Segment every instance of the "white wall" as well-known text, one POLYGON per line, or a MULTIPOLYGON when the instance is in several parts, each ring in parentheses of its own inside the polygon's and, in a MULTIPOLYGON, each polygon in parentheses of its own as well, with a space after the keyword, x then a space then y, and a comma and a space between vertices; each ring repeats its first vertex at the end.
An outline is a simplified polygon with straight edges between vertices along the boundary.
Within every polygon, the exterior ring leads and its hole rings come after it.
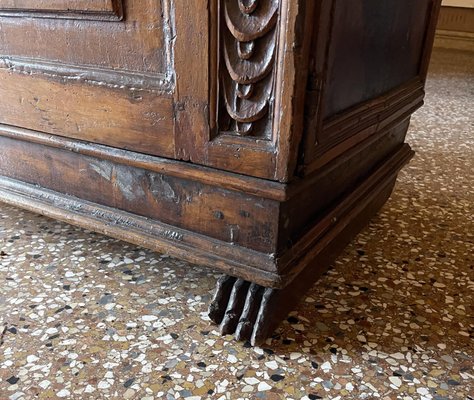
POLYGON ((443 0, 442 3, 443 6, 464 7, 467 8, 474 8, 474 0, 443 0))

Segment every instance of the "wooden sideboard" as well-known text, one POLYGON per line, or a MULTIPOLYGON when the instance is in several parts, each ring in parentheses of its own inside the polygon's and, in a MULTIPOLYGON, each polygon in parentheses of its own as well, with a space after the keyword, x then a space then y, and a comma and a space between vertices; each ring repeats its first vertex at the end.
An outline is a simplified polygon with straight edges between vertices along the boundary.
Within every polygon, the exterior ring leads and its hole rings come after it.
POLYGON ((414 154, 405 139, 411 113, 422 105, 425 81, 440 0, 210 0, 194 1, 170 0, 5 0, 0 3, 0 200, 224 272, 209 310, 211 318, 222 331, 257 345, 268 336, 353 237, 388 199, 400 169, 414 154))

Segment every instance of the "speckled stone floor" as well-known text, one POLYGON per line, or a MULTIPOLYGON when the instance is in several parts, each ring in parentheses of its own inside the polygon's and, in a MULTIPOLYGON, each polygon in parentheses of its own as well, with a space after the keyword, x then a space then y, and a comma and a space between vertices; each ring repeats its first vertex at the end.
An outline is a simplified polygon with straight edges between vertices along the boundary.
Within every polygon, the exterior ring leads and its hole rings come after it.
POLYGON ((206 316, 206 308, 218 275, 172 258, 0 204, 0 399, 190 399, 474 399, 474 200, 473 177, 474 55, 465 52, 435 52, 427 90, 426 106, 415 114, 408 138, 418 155, 402 173, 393 195, 382 211, 337 260, 335 268, 325 275, 263 348, 251 348, 228 337, 220 338, 206 316))

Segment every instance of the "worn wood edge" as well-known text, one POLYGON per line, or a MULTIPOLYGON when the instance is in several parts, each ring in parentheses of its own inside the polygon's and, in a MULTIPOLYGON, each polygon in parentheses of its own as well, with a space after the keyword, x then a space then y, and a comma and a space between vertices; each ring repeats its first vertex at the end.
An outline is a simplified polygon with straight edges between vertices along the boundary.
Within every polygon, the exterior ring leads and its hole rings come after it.
POLYGON ((56 10, 40 11, 32 9, 26 9, 22 10, 16 9, 2 9, 0 12, 0 17, 30 18, 60 19, 84 20, 95 21, 118 22, 122 21, 123 17, 122 13, 102 11, 104 12, 96 11, 91 11, 87 12, 83 11, 68 11, 56 10))
POLYGON ((305 98, 306 98, 304 107, 305 113, 303 128, 305 132, 300 148, 298 161, 299 161, 298 169, 300 170, 315 158, 315 148, 318 140, 318 136, 322 129, 322 125, 324 108, 324 100, 326 93, 326 77, 328 73, 329 54, 334 24, 336 1, 332 0, 319 2, 318 8, 311 33, 312 39, 312 49, 310 52, 310 64, 308 82, 305 98))
POLYGON ((29 142, 74 152, 80 154, 90 156, 124 165, 140 168, 162 174, 199 182, 218 187, 277 201, 283 201, 287 200, 286 185, 278 182, 248 176, 244 176, 199 165, 130 151, 63 137, 8 125, 0 124, 0 136, 29 142))
POLYGON ((227 274, 240 277, 247 280, 251 280, 263 286, 280 286, 280 277, 276 270, 274 255, 259 252, 227 243, 157 221, 87 201, 12 179, 0 176, 0 201, 74 225, 159 252, 163 252, 186 261, 199 264, 220 270, 227 274))
MULTIPOLYGON (((368 145, 391 129, 395 127, 410 117, 413 112, 420 108, 423 104, 423 99, 421 95, 413 102, 406 104, 395 114, 377 123, 364 124, 354 133, 350 136, 345 136, 340 138, 337 143, 333 143, 333 147, 325 147, 325 154, 321 154, 315 158, 312 162, 304 167, 303 174, 310 176, 315 176, 318 172, 318 170, 347 153, 355 151, 368 145)), ((287 197, 291 197, 290 193, 287 197)))
POLYGON ((442 0, 433 0, 431 8, 429 12, 428 18, 430 19, 430 23, 426 34, 423 46, 424 49, 422 57, 422 62, 420 68, 420 74, 424 83, 426 80, 429 66, 435 38, 436 34, 436 29, 439 16, 442 4, 442 0))
POLYGON ((408 144, 403 144, 399 149, 356 188, 353 192, 348 195, 307 232, 291 249, 277 259, 278 269, 281 275, 281 287, 284 287, 292 282, 304 269, 338 234, 350 221, 351 216, 357 213, 378 196, 385 186, 385 182, 393 180, 402 168, 413 157, 414 152, 408 144))
POLYGON ((124 17, 122 0, 112 2, 110 10, 104 10, 92 9, 90 10, 69 8, 67 9, 47 9, 15 8, 0 7, 0 16, 6 17, 35 18, 60 19, 70 19, 85 20, 98 21, 117 22, 122 21, 124 17))
POLYGON ((324 137, 329 136, 332 138, 326 144, 315 146, 314 157, 307 167, 310 170, 314 168, 313 164, 317 165, 320 157, 321 157, 332 148, 339 145, 345 141, 352 139, 363 131, 372 127, 376 130, 383 128, 396 118, 404 119, 405 118, 423 105, 423 99, 425 94, 422 82, 417 80, 397 90, 391 92, 387 95, 366 102, 335 117, 323 122, 322 134, 324 137))
POLYGON ((375 127, 364 130, 359 133, 362 137, 357 139, 356 143, 352 145, 337 157, 332 157, 327 159, 321 158, 320 162, 314 162, 311 166, 315 170, 308 170, 305 176, 294 181, 294 184, 288 185, 287 194, 288 199, 298 195, 326 175, 330 173, 352 158, 356 156, 374 143, 386 136, 389 132, 407 121, 410 115, 409 113, 403 113, 403 115, 392 121, 381 129, 377 131, 375 127))
MULTIPOLYGON (((322 137, 332 137, 328 141, 322 144, 314 143, 305 159, 304 164, 300 168, 302 175, 310 174, 334 158, 331 154, 336 153, 340 154, 344 151, 335 152, 336 148, 345 148, 346 142, 351 142, 351 146, 361 142, 374 133, 390 124, 395 120, 403 120, 423 105, 424 91, 423 83, 420 77, 415 78, 382 95, 356 105, 324 120, 318 122, 318 127, 312 129, 318 129, 322 137)), ((308 132, 315 142, 319 134, 308 132)))
POLYGON ((290 181, 296 169, 298 156, 298 149, 304 133, 304 106, 306 99, 306 89, 308 77, 310 57, 310 47, 312 39, 311 35, 306 35, 307 27, 313 24, 318 2, 290 1, 283 5, 282 25, 279 54, 283 54, 277 74, 277 86, 276 91, 278 95, 275 101, 274 113, 273 117, 275 122, 276 128, 273 134, 273 140, 277 148, 277 159, 275 171, 275 179, 284 182, 290 181))
MULTIPOLYGON (((304 179, 298 178, 287 184, 255 177, 245 176, 192 163, 139 153, 131 151, 69 138, 4 124, 0 124, 0 135, 9 138, 39 144, 105 160, 128 166, 136 167, 165 175, 172 176, 213 186, 281 202, 286 201, 303 190, 320 177, 321 173, 326 174, 329 170, 322 171, 314 170, 308 172, 304 179)), ((347 158, 356 154, 384 135, 392 128, 406 120, 409 111, 386 126, 383 130, 364 138, 355 146, 346 153, 337 158, 325 161, 323 165, 332 160, 334 168, 347 158)))
MULTIPOLYGON (((323 130, 328 131, 338 131, 359 122, 381 114, 390 116, 408 99, 412 98, 414 95, 416 98, 423 89, 423 84, 420 78, 417 77, 384 94, 356 105, 324 120, 323 125, 323 130)), ((380 121, 384 118, 380 118, 380 121)))
POLYGON ((173 89, 173 82, 169 73, 158 72, 154 74, 136 71, 115 69, 97 66, 92 66, 59 62, 52 62, 40 59, 20 57, 6 56, 1 55, 0 58, 0 67, 18 73, 26 75, 38 75, 48 78, 58 78, 62 80, 75 82, 79 81, 97 85, 120 89, 125 88, 135 91, 140 91, 144 90, 170 96, 173 89))

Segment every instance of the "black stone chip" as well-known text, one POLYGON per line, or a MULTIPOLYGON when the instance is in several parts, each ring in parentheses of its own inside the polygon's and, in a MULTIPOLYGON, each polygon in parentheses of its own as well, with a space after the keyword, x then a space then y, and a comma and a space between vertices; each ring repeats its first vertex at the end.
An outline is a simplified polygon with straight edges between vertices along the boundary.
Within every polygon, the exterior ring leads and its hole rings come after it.
POLYGON ((135 379, 136 378, 132 378, 128 379, 128 380, 124 382, 123 386, 126 388, 130 387, 133 383, 135 379))
POLYGON ((280 381, 284 379, 284 376, 278 374, 274 374, 272 375, 271 375, 270 379, 275 382, 276 382, 280 381))
POLYGON ((16 384, 19 380, 19 378, 14 376, 12 376, 6 380, 9 383, 13 385, 16 384))

